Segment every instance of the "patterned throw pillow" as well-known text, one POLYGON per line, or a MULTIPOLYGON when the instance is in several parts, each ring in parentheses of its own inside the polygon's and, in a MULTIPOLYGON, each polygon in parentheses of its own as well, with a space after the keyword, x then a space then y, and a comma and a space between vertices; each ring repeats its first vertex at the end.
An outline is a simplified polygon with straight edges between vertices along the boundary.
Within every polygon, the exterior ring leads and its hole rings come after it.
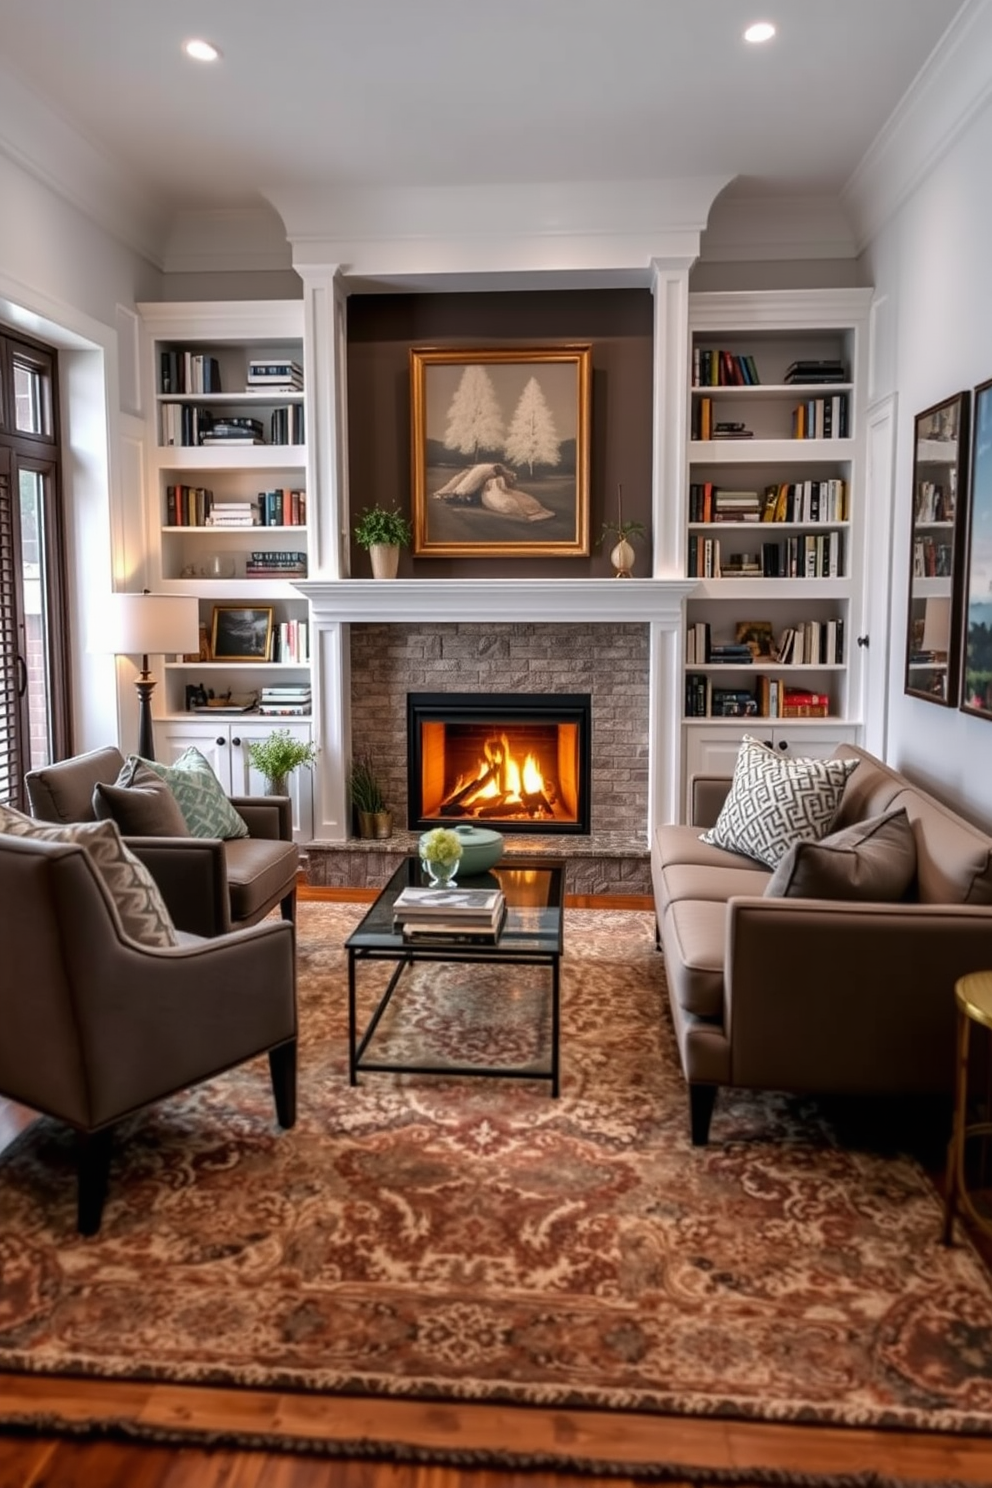
POLYGON ((85 848, 115 903, 124 932, 133 940, 151 948, 173 947, 179 944, 167 907, 150 873, 122 842, 118 827, 115 822, 74 823, 58 826, 45 825, 11 808, 0 805, 0 831, 10 835, 54 842, 77 843, 85 848))
POLYGON ((816 841, 827 834, 837 812, 847 779, 858 764, 857 759, 802 759, 783 756, 745 734, 737 759, 731 789, 714 827, 701 834, 701 841, 746 855, 774 869, 792 845, 799 840, 816 841))
POLYGON ((190 833, 193 837, 229 839, 249 836, 249 827, 231 804, 209 762, 199 750, 191 746, 185 750, 170 767, 129 755, 126 765, 136 771, 139 765, 150 769, 166 782, 178 802, 190 833))

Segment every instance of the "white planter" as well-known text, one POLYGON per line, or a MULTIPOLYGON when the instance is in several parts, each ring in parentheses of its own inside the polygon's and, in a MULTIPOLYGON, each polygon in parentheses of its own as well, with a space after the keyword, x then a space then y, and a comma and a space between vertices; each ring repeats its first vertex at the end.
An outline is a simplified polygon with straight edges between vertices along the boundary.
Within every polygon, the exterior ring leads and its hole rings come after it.
POLYGON ((386 544, 372 544, 369 549, 373 576, 378 579, 395 579, 397 575, 399 562, 400 550, 399 546, 386 544))

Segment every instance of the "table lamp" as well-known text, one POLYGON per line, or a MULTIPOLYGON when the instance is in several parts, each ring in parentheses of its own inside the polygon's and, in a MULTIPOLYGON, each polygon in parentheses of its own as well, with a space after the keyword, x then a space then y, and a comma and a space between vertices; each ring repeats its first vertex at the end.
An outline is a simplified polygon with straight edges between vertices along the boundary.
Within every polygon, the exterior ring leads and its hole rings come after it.
POLYGON ((120 655, 141 656, 141 671, 135 683, 139 702, 138 752, 143 758, 154 759, 154 748, 151 703, 155 682, 149 671, 149 654, 194 653, 199 649, 199 608, 196 596, 144 593, 114 593, 110 598, 107 619, 106 649, 120 655))

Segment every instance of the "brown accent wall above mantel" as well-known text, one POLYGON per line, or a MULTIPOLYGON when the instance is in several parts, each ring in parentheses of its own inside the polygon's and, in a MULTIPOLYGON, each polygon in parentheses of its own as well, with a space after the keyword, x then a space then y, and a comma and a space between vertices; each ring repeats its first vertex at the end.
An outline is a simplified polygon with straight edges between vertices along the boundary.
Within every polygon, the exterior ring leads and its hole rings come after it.
MULTIPOLYGON (((415 559, 408 550, 401 555, 400 576, 410 578, 590 578, 610 575, 609 544, 595 545, 604 521, 616 521, 618 483, 622 484, 624 517, 644 523, 645 539, 636 543, 635 575, 650 578, 651 552, 653 348, 653 300, 648 289, 608 289, 576 291, 355 295, 348 299, 348 431, 350 508, 354 514, 376 503, 411 512, 410 398, 408 356, 411 346, 474 347, 587 341, 592 344, 590 557, 487 559, 415 559)), ((351 572, 354 577, 369 576, 368 555, 352 544, 351 572)))

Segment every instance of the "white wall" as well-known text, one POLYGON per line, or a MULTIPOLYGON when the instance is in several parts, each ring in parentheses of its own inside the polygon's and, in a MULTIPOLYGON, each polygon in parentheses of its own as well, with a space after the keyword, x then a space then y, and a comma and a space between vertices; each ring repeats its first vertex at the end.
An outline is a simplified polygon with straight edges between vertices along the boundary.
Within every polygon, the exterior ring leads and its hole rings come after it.
POLYGON ((992 377, 992 275, 989 252, 992 235, 992 200, 987 189, 989 160, 992 155, 992 106, 985 107, 872 243, 864 256, 867 281, 876 285, 877 318, 872 395, 899 394, 893 540, 888 749, 890 762, 975 819, 992 826, 992 723, 906 696, 903 691, 909 560, 914 415, 946 397, 992 377))
POLYGON ((60 359, 65 491, 68 519, 73 749, 82 750, 117 741, 130 722, 119 723, 114 658, 86 652, 89 621, 115 579, 141 580, 140 488, 128 502, 142 430, 134 417, 141 391, 133 386, 125 353, 123 401, 131 416, 122 415, 117 307, 159 294, 161 276, 145 259, 120 244, 43 184, 0 153, 0 320, 58 348, 60 359))

